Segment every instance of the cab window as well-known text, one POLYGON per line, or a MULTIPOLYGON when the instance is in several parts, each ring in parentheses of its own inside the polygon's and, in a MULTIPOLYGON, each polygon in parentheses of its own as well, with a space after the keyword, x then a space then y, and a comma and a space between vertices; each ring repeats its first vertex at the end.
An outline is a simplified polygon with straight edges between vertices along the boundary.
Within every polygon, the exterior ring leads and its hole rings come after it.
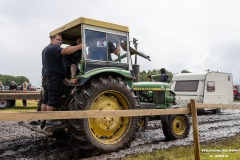
POLYGON ((86 29, 85 32, 85 44, 86 42, 85 48, 86 58, 90 60, 107 61, 118 62, 127 63, 127 37, 125 36, 109 33, 86 29))

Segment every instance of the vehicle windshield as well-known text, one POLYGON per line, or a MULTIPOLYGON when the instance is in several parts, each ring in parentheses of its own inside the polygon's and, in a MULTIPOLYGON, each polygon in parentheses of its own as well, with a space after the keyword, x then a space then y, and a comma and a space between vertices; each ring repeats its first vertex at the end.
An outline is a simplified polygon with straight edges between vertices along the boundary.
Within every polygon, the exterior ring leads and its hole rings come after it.
POLYGON ((109 33, 92 30, 86 29, 85 32, 85 44, 86 42, 85 49, 85 55, 86 59, 90 60, 105 61, 127 63, 127 38, 126 36, 109 33))

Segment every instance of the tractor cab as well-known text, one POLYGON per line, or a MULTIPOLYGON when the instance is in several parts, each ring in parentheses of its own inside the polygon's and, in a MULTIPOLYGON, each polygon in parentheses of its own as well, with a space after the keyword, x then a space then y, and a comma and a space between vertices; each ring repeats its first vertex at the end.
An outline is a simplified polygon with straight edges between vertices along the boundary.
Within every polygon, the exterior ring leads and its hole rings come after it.
POLYGON ((127 75, 127 77, 132 78, 133 76, 132 72, 132 67, 130 58, 129 41, 129 31, 128 27, 106 22, 81 17, 51 32, 50 33, 50 37, 56 34, 61 34, 62 36, 63 42, 62 46, 66 47, 70 45, 75 45, 77 38, 81 38, 83 46, 82 50, 81 59, 78 66, 80 73, 75 77, 81 79, 84 74, 84 78, 90 77, 93 73, 95 75, 99 73, 106 72, 118 72, 122 70, 125 73, 119 73, 122 74, 127 75))

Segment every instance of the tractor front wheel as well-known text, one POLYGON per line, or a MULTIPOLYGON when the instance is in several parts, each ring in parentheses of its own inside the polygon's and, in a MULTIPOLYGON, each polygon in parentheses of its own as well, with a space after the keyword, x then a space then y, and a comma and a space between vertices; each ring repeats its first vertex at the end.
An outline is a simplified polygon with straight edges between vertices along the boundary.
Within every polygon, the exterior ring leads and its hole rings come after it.
POLYGON ((190 128, 190 124, 188 116, 185 114, 183 115, 176 115, 162 116, 161 120, 163 132, 167 140, 172 140, 186 138, 189 134, 190 128))

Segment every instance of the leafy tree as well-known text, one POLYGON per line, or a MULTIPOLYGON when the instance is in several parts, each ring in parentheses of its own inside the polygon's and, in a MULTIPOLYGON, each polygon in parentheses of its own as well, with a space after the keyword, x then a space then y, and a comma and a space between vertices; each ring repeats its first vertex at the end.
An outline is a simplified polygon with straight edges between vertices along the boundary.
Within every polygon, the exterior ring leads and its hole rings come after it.
POLYGON ((29 84, 29 79, 27 77, 23 76, 18 76, 4 75, 0 74, 0 80, 4 86, 9 86, 11 83, 11 81, 14 81, 18 84, 16 85, 20 85, 25 81, 27 81, 29 84))
POLYGON ((190 71, 186 70, 182 70, 181 73, 192 73, 190 71))
MULTIPOLYGON (((144 69, 141 73, 140 71, 139 77, 139 81, 148 81, 148 75, 157 75, 155 78, 155 79, 157 82, 160 78, 160 71, 156 69, 152 69, 154 70, 148 70, 148 71, 147 73, 144 69)), ((166 71, 166 72, 169 77, 170 81, 171 81, 173 76, 172 72, 171 72, 167 70, 166 71)))

